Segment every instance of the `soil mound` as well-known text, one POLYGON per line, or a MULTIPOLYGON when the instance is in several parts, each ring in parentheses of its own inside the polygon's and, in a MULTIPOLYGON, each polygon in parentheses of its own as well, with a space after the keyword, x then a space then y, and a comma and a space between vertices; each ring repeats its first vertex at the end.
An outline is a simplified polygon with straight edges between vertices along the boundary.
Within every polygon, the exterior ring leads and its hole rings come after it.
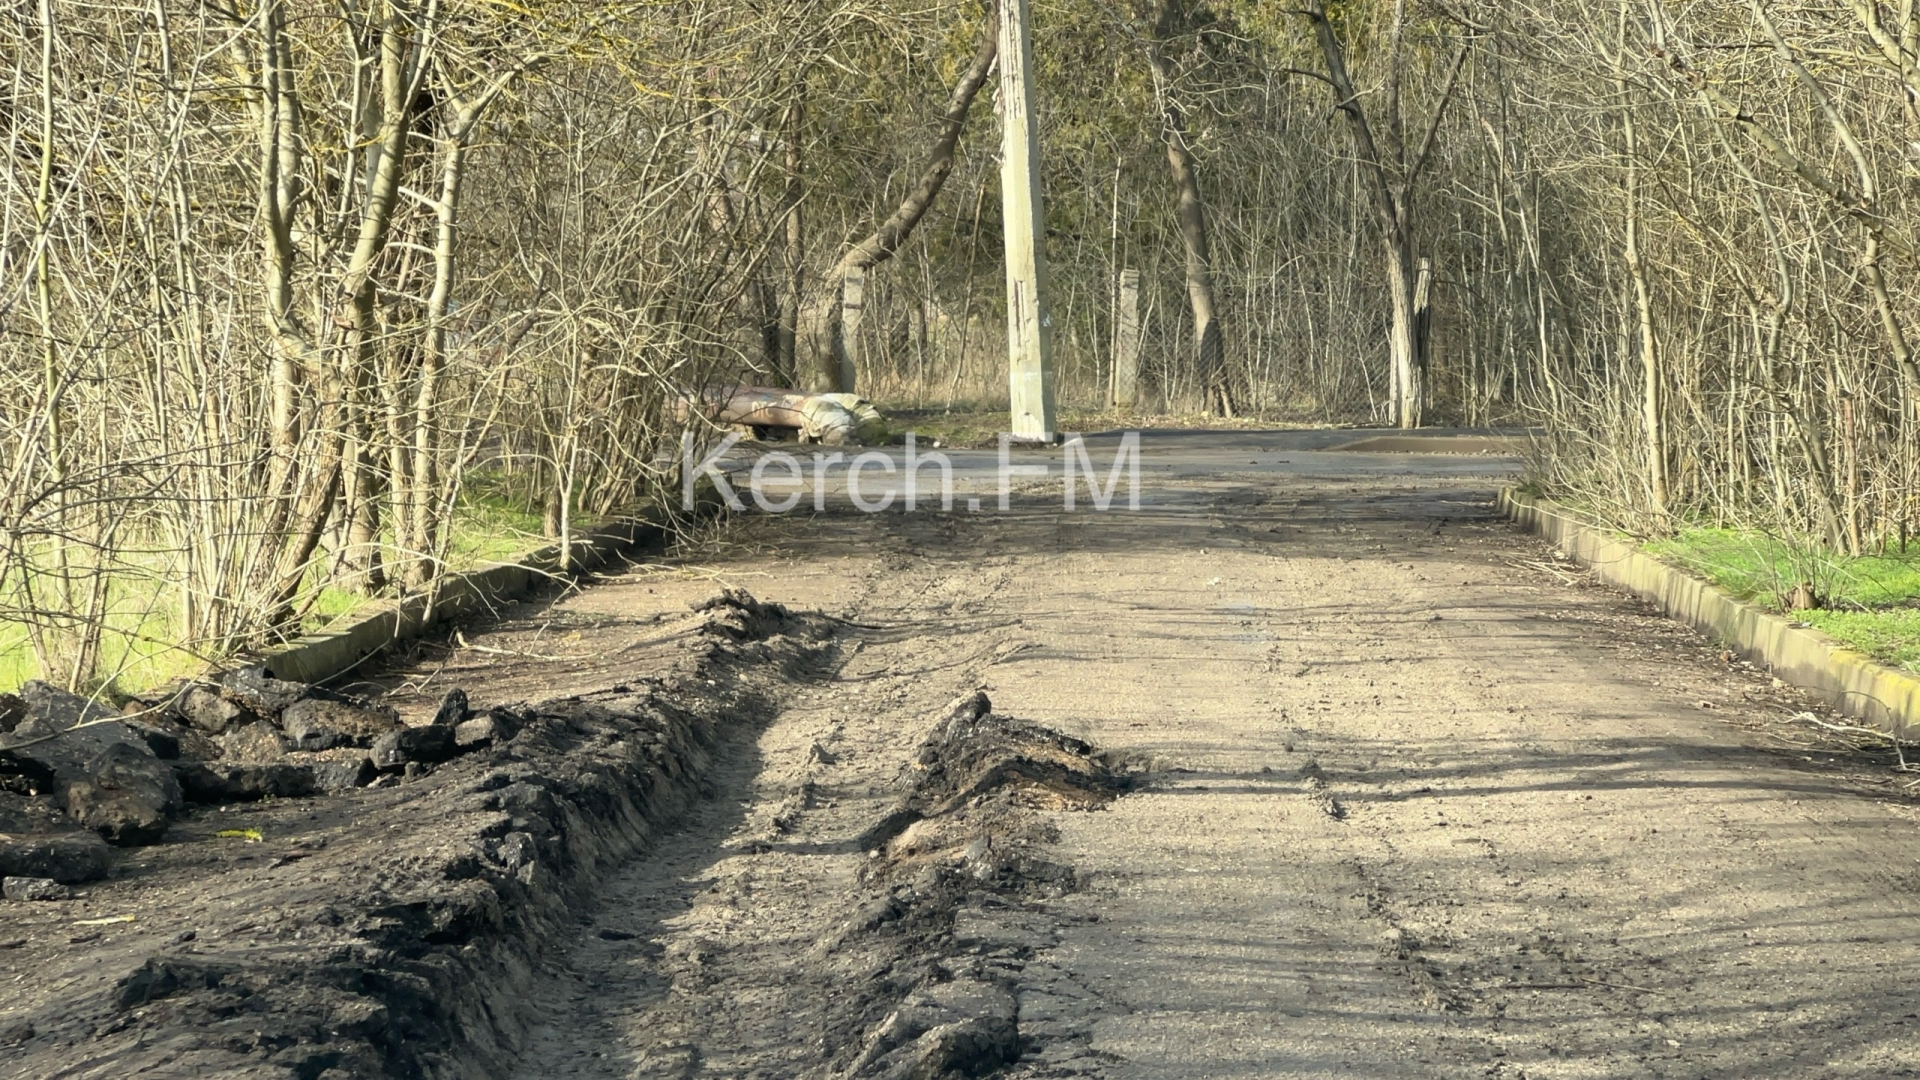
POLYGON ((870 850, 880 848, 925 819, 949 816, 992 797, 1032 808, 1056 810, 1084 810, 1102 807, 1131 787, 1138 772, 1119 767, 1089 744, 1046 727, 994 713, 987 694, 977 691, 954 702, 946 719, 924 741, 913 765, 914 779, 898 806, 861 837, 862 845, 870 850))
POLYGON ((976 691, 957 700, 921 745, 896 806, 859 838, 869 857, 860 878, 868 897, 847 926, 843 941, 859 934, 892 935, 897 971, 922 971, 923 975, 872 1016, 845 1041, 849 1057, 832 1075, 857 1080, 932 1079, 983 1076, 1021 1057, 1035 1040, 1022 1034, 1017 1003, 1019 948, 1009 951, 1004 941, 957 932, 958 917, 993 909, 1042 911, 1036 903, 1076 889, 1076 872, 1041 856, 1044 846, 1058 837, 1041 811, 1089 811, 1103 808, 1134 786, 1144 773, 1135 762, 1114 760, 1085 742, 1041 725, 994 713, 988 696, 976 691))
MULTIPOLYGON (((163 838, 79 893, 41 889, 48 899, 5 902, 10 914, 9 966, 27 974, 0 1023, 7 1049, 0 1076, 80 1075, 109 1060, 117 1073, 319 1079, 496 1076, 515 1058, 529 1022, 522 1006, 544 958, 574 931, 578 911, 608 871, 641 855, 705 790, 715 749, 773 715, 784 672, 814 672, 829 646, 824 622, 728 593, 693 612, 668 665, 595 693, 475 710, 453 692, 431 724, 374 732, 378 703, 321 696, 256 672, 202 693, 231 705, 220 724, 278 728, 286 712, 367 745, 351 747, 353 777, 329 795, 315 782, 275 791, 277 782, 309 779, 312 767, 285 764, 308 755, 286 746, 266 749, 275 764, 233 764, 231 751, 211 760, 155 759, 189 781, 163 838)), ((59 805, 37 793, 0 792, 10 827, 33 824, 52 839, 19 855, 20 863, 82 881, 105 870, 100 832, 63 819, 59 805), (75 835, 93 845, 58 860, 51 843, 76 844, 75 835)), ((19 785, 54 774, 53 746, 88 768, 61 737, 22 748, 49 760, 19 785)), ((92 739, 129 737, 103 716, 77 733, 92 739)))

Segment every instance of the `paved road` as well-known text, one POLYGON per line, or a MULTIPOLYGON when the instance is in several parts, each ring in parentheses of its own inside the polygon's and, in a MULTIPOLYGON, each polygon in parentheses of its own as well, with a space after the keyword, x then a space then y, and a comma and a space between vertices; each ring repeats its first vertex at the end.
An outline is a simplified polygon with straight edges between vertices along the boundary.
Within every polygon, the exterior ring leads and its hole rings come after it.
MULTIPOLYGON (((568 988, 528 1057, 526 1076, 823 1076, 815 1037, 821 929, 864 856, 851 847, 944 700, 983 684, 999 709, 1153 761, 1155 783, 1099 812, 1052 812, 1050 858, 1077 868, 1083 888, 1041 905, 963 913, 995 923, 1031 1052, 1008 1075, 1116 1077, 1882 1077, 1920 1074, 1920 878, 1914 803, 1882 764, 1828 748, 1789 717, 1797 700, 1684 630, 1593 584, 1490 513, 1492 491, 1517 465, 1510 457, 1349 453, 1326 448, 1353 433, 1149 434, 1143 442, 1141 512, 1065 513, 1054 477, 1019 481, 1009 513, 851 513, 834 487, 827 512, 751 518, 687 567, 643 571, 582 593, 569 606, 626 615, 674 607, 722 582, 849 617, 856 645, 836 682, 799 693, 706 815, 607 891, 602 914, 652 946, 638 955, 589 936, 558 978, 568 988), (776 812, 791 818, 782 846, 749 845, 776 812)), ((992 453, 955 458, 965 494, 998 493, 992 453)))
POLYGON ((1517 471, 1525 437, 1475 429, 1431 429, 1405 433, 1384 428, 1217 432, 1197 430, 1109 431, 1066 437, 1069 445, 1042 447, 1010 443, 1001 449, 955 449, 919 441, 912 447, 838 448, 745 442, 711 443, 683 454, 692 466, 708 460, 743 508, 786 512, 834 507, 904 508, 908 467, 913 466, 917 510, 938 507, 943 484, 952 492, 952 509, 962 512, 996 512, 1002 491, 1040 495, 1051 488, 1065 509, 1066 481, 1071 470, 1079 508, 1113 489, 1115 467, 1122 468, 1121 501, 1130 504, 1136 493, 1141 507, 1182 507, 1192 503, 1191 483, 1227 472, 1252 477, 1505 477, 1517 471))

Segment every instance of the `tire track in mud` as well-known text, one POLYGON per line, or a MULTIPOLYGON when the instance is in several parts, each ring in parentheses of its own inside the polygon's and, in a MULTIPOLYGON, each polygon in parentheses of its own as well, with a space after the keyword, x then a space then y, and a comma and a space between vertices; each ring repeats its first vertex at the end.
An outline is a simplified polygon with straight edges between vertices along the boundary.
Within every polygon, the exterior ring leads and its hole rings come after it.
MULTIPOLYGON (((1630 1017, 1662 992, 1639 985, 1659 976, 1619 941, 1576 940, 1543 919, 1528 933, 1489 943, 1473 925, 1455 926, 1457 915, 1521 884, 1523 873, 1503 848, 1470 826, 1447 842, 1465 856, 1446 880, 1439 880, 1402 852, 1404 820, 1394 825, 1371 814, 1357 821, 1347 814, 1348 801, 1441 805, 1432 786, 1407 783, 1393 763, 1356 755, 1332 726, 1316 723, 1313 709, 1297 709, 1284 749, 1303 760, 1294 776, 1302 799, 1320 811, 1326 838, 1347 854, 1338 867, 1372 934, 1377 968, 1397 979, 1420 1008, 1442 1018, 1476 1016, 1498 1021, 1518 995, 1581 995, 1584 1008, 1630 1017)), ((1374 557, 1408 558, 1445 530, 1478 532, 1503 526, 1482 506, 1439 492, 1379 514, 1380 496, 1326 488, 1281 494, 1258 486, 1228 490, 1215 501, 1215 530, 1252 549, 1277 555, 1315 533, 1365 537, 1374 557), (1274 524, 1280 513, 1307 524, 1274 524)), ((1376 638, 1349 612, 1336 612, 1321 626, 1335 639, 1329 652, 1348 654, 1385 648, 1381 658, 1391 664, 1396 645, 1376 638)), ((1275 662, 1272 653, 1253 683, 1274 700, 1300 699, 1298 682, 1316 678, 1315 660, 1275 662)), ((1500 1042, 1482 1031, 1456 1030, 1446 1038, 1451 1056, 1487 1063, 1489 1076, 1507 1074, 1500 1042)), ((1396 600, 1410 617, 1443 603, 1444 593, 1416 578, 1399 580, 1396 600)), ((1330 713, 1379 707, 1387 690, 1369 679, 1362 700, 1310 699, 1330 713)), ((1275 619, 1246 619, 1243 625, 1274 629, 1275 619)))
POLYGON ((1098 926, 1073 928, 1054 953, 1134 1012, 1101 1020, 1094 1045, 1116 1056, 1103 1074, 1118 1077, 1383 1075, 1500 1077, 1906 1075, 1914 1054, 1884 1000, 1915 1008, 1910 985, 1896 982, 1903 890, 1861 886, 1872 836, 1884 847, 1899 819, 1789 757, 1744 746, 1739 725, 1786 703, 1694 636, 1607 592, 1531 567, 1550 556, 1453 489, 1383 497, 1384 484, 1319 483, 1240 493, 1222 476, 1227 495, 1211 503, 1203 556, 1131 590, 1086 587, 1096 609, 1166 611, 1159 652, 1117 650, 1065 618, 1050 624, 1063 661, 1032 674, 1025 699, 1072 711, 1124 684, 1179 721, 1091 725, 1115 746, 1166 746, 1178 770, 1128 812, 1069 828, 1063 848, 1098 873, 1095 888, 1068 905, 1103 909, 1098 926), (1182 692, 1153 696, 1156 676, 1182 692))

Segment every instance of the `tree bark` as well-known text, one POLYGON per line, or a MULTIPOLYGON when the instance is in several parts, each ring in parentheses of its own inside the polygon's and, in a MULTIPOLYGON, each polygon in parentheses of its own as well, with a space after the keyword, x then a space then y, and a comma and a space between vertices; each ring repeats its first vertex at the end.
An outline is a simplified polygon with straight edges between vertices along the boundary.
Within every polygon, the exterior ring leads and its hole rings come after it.
POLYGON ((1184 20, 1177 0, 1165 0, 1148 53, 1162 101, 1163 139, 1177 197, 1177 221, 1185 256, 1186 286, 1193 320, 1195 376, 1203 390, 1203 411, 1227 417, 1235 415, 1236 410, 1224 357, 1223 341, 1213 286, 1205 206, 1199 186, 1195 163, 1185 135, 1184 115, 1174 99, 1172 67, 1164 52, 1165 44, 1184 20))
POLYGON ((425 75, 436 28, 397 0, 377 5, 379 118, 354 243, 333 295, 320 297, 342 339, 337 359, 329 365, 316 340, 293 319, 294 213, 308 195, 301 189, 299 163, 308 156, 299 134, 292 51, 284 32, 284 14, 280 0, 272 0, 259 18, 261 38, 258 59, 262 97, 255 114, 260 130, 260 196, 268 321, 276 344, 272 478, 280 483, 262 542, 269 555, 264 592, 268 626, 290 622, 315 550, 340 497, 344 469, 358 467, 358 448, 349 462, 349 426, 355 422, 354 405, 371 379, 378 339, 376 263, 387 244, 405 162, 413 103, 425 75), (295 357, 320 384, 322 401, 307 430, 315 443, 309 468, 285 457, 292 450, 295 419, 291 412, 291 378, 295 357))
POLYGON ((1430 364, 1433 276, 1432 259, 1424 256, 1418 259, 1413 278, 1410 363, 1407 377, 1414 391, 1410 396, 1414 406, 1413 426, 1418 428, 1424 419, 1423 412, 1430 364))
POLYGON ((1628 0, 1621 0, 1619 15, 1619 38, 1615 60, 1615 88, 1622 101, 1622 132, 1624 144, 1624 236, 1623 255, 1632 287, 1642 371, 1642 418, 1646 473, 1652 509, 1657 517, 1665 518, 1669 508, 1667 456, 1662 422, 1661 375, 1658 338, 1654 327, 1651 297, 1639 242, 1640 225, 1637 133, 1624 68, 1627 44, 1628 0))
POLYGON ((443 524, 440 459, 445 447, 439 397, 447 359, 448 324, 455 271, 457 225, 471 134, 488 107, 533 60, 501 74, 472 97, 449 91, 447 97, 454 114, 443 135, 445 143, 439 195, 434 203, 433 283, 427 300, 419 382, 413 404, 412 475, 407 478, 406 521, 394 523, 398 537, 410 555, 404 580, 409 587, 422 586, 438 574, 443 524))
POLYGON ((844 344, 840 326, 841 284, 850 271, 865 271, 891 258, 909 236, 940 193, 955 164, 957 143, 972 103, 991 70, 998 52, 998 9, 989 18, 973 59, 954 86, 942 116, 939 131, 919 181, 891 216, 870 235, 852 247, 826 275, 826 287, 804 309, 800 331, 807 358, 807 390, 851 392, 853 387, 842 383, 844 344))
POLYGON ((277 594, 283 608, 297 596, 311 556, 343 485, 353 500, 345 508, 353 520, 348 530, 349 543, 365 542, 363 582, 371 588, 385 576, 375 569, 374 542, 378 527, 371 489, 372 464, 368 453, 365 420, 379 339, 375 267, 386 245, 405 167, 413 100, 425 67, 421 43, 409 31, 409 18, 396 3, 383 4, 379 64, 381 115, 364 205, 351 256, 339 284, 347 311, 343 315, 346 343, 340 354, 335 379, 344 403, 335 412, 336 422, 319 430, 324 443, 321 459, 332 471, 316 475, 314 482, 327 490, 306 498, 306 510, 292 520, 288 547, 280 563, 277 594))
POLYGON ((373 458, 372 435, 373 429, 371 403, 363 398, 353 403, 347 421, 348 434, 342 480, 341 507, 344 550, 338 553, 339 567, 337 584, 370 595, 384 588, 388 580, 380 549, 380 485, 373 458))
POLYGON ((1414 284, 1411 257, 1403 238, 1386 232, 1383 251, 1389 288, 1390 313, 1389 334, 1389 371, 1394 423, 1401 428, 1411 429, 1420 426, 1422 404, 1415 360, 1420 349, 1414 295, 1414 284))
POLYGON ((784 385, 794 385, 798 380, 798 328, 804 280, 805 237, 803 212, 804 194, 802 171, 804 161, 800 143, 804 125, 804 107, 800 99, 788 106, 784 124, 784 162, 786 170, 785 213, 785 278, 780 298, 778 337, 778 380, 784 385))
POLYGON ((1445 110, 1451 100, 1468 51, 1463 47, 1455 57, 1419 147, 1410 148, 1405 137, 1399 90, 1404 56, 1399 44, 1405 17, 1405 2, 1396 5, 1388 84, 1387 127, 1393 143, 1391 160, 1384 156, 1346 65, 1345 51, 1328 18, 1325 0, 1308 0, 1302 13, 1310 19, 1327 69, 1325 80, 1335 92, 1335 108, 1347 116, 1363 172, 1373 193, 1374 214, 1381 236, 1391 310, 1389 333, 1389 363, 1395 422, 1401 428, 1419 427, 1424 407, 1418 359, 1425 353, 1422 319, 1418 318, 1414 296, 1418 257, 1413 208, 1419 177, 1431 155, 1445 110))
POLYGON ((1130 268, 1120 271, 1117 292, 1114 323, 1113 366, 1109 402, 1118 410, 1131 410, 1138 402, 1138 363, 1141 334, 1139 306, 1140 275, 1138 270, 1130 268))

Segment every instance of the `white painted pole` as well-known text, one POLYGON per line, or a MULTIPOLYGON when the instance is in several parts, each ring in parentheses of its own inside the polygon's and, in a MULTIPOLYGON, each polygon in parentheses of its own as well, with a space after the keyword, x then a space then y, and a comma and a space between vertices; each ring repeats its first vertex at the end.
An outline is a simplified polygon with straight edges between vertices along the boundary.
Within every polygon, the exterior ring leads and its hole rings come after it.
POLYGON ((1003 139, 1001 179, 1008 296, 1008 333, 1011 434, 1018 441, 1053 442, 1056 436, 1055 388, 1051 354, 1051 324, 1046 303, 1048 288, 1044 244, 1044 219, 1039 180, 1039 150, 1033 118, 1032 56, 1028 0, 1001 0, 998 103, 1003 139))
POLYGON ((849 269, 842 281, 840 352, 837 358, 840 380, 839 390, 844 393, 857 392, 857 371, 862 341, 861 334, 865 301, 865 271, 857 267, 849 269))
POLYGON ((1120 271, 1118 283, 1113 353, 1113 369, 1110 387, 1110 404, 1120 410, 1131 410, 1137 403, 1138 360, 1141 340, 1139 310, 1140 272, 1130 268, 1120 271))

